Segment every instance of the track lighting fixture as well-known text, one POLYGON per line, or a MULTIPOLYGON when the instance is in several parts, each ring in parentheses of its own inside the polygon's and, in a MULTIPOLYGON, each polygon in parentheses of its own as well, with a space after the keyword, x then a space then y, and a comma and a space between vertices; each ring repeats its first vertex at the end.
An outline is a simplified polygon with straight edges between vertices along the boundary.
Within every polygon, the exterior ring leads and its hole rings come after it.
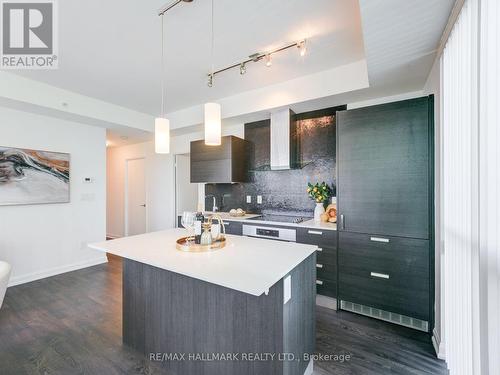
POLYGON ((245 74, 247 70, 246 64, 253 62, 258 62, 264 60, 266 66, 268 67, 272 66, 272 55, 285 50, 295 47, 299 49, 300 56, 304 56, 306 53, 306 39, 300 41, 288 44, 282 47, 269 51, 262 53, 256 53, 249 55, 249 58, 245 60, 223 68, 215 71, 212 67, 212 72, 208 74, 209 88, 213 83, 214 77, 218 74, 234 68, 239 68, 241 76, 245 74))

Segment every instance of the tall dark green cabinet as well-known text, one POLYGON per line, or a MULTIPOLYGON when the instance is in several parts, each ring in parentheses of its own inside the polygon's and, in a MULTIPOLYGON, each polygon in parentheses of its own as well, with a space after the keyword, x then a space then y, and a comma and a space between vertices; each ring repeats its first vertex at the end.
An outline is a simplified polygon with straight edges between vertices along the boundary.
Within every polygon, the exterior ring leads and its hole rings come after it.
POLYGON ((424 331, 431 331, 433 323, 434 256, 433 167, 433 96, 337 112, 337 192, 339 221, 338 230, 338 296, 340 308, 400 324, 424 331))

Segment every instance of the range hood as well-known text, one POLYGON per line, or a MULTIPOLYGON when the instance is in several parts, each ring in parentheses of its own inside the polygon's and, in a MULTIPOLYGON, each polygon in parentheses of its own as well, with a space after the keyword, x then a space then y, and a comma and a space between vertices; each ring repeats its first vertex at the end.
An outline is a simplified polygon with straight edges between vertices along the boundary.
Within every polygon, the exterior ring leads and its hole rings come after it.
POLYGON ((290 108, 271 113, 270 138, 270 170, 284 170, 296 168, 298 165, 297 160, 298 150, 295 114, 290 108))

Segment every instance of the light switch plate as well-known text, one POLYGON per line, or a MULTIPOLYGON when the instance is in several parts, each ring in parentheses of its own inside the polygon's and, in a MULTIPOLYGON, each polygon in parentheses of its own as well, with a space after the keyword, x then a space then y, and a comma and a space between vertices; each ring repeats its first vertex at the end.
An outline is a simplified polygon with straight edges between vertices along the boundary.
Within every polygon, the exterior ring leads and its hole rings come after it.
POLYGON ((286 304, 291 298, 291 275, 289 275, 284 278, 284 289, 283 287, 284 292, 283 297, 284 299, 283 304, 286 304))
POLYGON ((252 201, 252 197, 249 195, 247 195, 246 198, 246 203, 251 203, 252 201))
POLYGON ((257 197, 257 204, 262 204, 262 197, 263 196, 259 195, 257 197))

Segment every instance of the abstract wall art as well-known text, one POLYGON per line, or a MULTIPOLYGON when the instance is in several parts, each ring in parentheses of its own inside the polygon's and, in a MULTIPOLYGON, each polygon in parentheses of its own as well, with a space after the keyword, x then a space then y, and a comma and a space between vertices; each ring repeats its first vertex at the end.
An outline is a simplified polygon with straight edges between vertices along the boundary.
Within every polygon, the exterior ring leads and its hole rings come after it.
POLYGON ((59 203, 66 203, 70 201, 70 154, 64 153, 5 147, 0 146, 0 205, 13 205, 36 204, 59 203))

